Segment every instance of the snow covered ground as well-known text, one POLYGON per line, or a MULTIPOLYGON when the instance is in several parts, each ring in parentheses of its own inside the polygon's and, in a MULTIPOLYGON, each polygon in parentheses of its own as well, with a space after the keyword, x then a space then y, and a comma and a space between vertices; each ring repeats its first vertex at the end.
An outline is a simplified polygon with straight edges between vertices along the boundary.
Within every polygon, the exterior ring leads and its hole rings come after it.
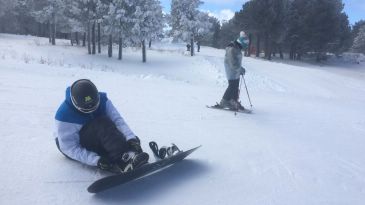
MULTIPOLYGON (((148 51, 148 63, 142 64, 140 50, 127 48, 121 62, 115 58, 109 59, 105 54, 93 56, 87 55, 85 48, 70 46, 68 41, 59 41, 57 46, 49 46, 48 39, 0 34, 0 145, 1 167, 0 204, 184 204, 279 204, 297 205, 320 204, 365 204, 365 65, 320 66, 295 62, 273 62, 252 58, 244 58, 244 65, 247 69, 246 80, 254 106, 254 114, 235 114, 228 112, 208 109, 204 106, 219 101, 226 87, 223 59, 224 51, 205 47, 194 57, 184 55, 184 46, 158 44, 148 51), (148 142, 154 140, 161 144, 175 143, 184 150, 199 145, 204 145, 183 162, 147 178, 95 195, 90 194, 85 190, 92 182, 106 174, 66 159, 56 149, 53 136, 54 114, 64 97, 64 89, 78 78, 88 78, 95 82, 99 90, 108 92, 109 97, 135 132, 143 141, 143 148, 149 152, 148 142)), ((248 105, 246 94, 242 89, 241 98, 244 105, 248 105)))

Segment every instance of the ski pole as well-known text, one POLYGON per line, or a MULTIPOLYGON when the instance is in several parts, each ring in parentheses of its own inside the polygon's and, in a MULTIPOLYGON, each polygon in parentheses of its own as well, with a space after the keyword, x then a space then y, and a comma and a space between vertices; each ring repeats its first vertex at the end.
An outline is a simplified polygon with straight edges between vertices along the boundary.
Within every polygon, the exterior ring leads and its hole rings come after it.
POLYGON ((251 102, 251 101, 247 87, 246 82, 244 76, 242 76, 245 86, 248 98, 250 103, 251 108, 251 110, 253 106, 251 102))

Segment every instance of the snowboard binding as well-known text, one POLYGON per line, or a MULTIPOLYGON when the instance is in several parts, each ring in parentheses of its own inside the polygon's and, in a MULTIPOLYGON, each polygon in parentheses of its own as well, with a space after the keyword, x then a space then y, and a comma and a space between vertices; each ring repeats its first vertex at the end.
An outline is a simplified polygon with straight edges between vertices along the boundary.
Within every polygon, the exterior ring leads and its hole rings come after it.
POLYGON ((149 144, 149 145, 151 149, 154 154, 155 158, 159 160, 163 159, 167 157, 170 157, 180 152, 182 151, 173 143, 172 144, 170 147, 164 146, 159 149, 157 143, 153 141, 152 140, 149 144))

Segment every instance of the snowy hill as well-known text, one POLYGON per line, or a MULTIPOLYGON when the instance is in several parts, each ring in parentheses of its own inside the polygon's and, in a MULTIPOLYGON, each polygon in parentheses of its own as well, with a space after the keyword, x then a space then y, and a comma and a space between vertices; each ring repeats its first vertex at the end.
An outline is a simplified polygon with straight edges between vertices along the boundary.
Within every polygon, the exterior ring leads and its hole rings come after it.
MULTIPOLYGON (((91 56, 86 54, 87 50, 81 47, 71 47, 67 41, 58 41, 58 46, 49 46, 48 39, 0 34, 0 154, 2 161, 1 169, 0 204, 192 204, 297 204, 346 204, 365 204, 365 64, 332 67, 288 62, 272 62, 251 58, 244 58, 243 62, 247 70, 246 80, 254 106, 254 114, 246 115, 208 109, 204 106, 219 101, 226 87, 226 82, 223 64, 224 50, 203 47, 202 52, 193 57, 184 55, 184 46, 160 44, 148 51, 148 64, 142 64, 140 50, 127 48, 121 62, 115 58, 109 59, 106 54, 91 56), (97 195, 89 194, 85 189, 94 181, 102 177, 105 173, 69 160, 62 156, 56 148, 53 135, 55 111, 63 100, 65 88, 78 78, 88 78, 95 82, 99 89, 106 92, 133 130, 142 140, 143 148, 150 153, 147 142, 154 140, 161 144, 176 143, 181 149, 188 149, 197 145, 204 145, 185 161, 152 176, 97 195)), ((241 98, 244 105, 248 105, 246 94, 242 89, 241 98)))

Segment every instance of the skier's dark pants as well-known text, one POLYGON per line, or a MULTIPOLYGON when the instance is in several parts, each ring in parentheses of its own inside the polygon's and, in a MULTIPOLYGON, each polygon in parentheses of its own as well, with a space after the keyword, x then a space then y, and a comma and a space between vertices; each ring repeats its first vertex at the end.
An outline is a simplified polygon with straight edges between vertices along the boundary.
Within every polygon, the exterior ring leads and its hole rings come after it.
MULTIPOLYGON (((103 116, 105 117, 100 117, 93 120, 84 125, 81 129, 79 133, 80 137, 80 145, 88 150, 96 153, 101 156, 108 157, 112 162, 116 162, 121 159, 122 154, 129 150, 129 147, 124 135, 119 131, 113 121, 108 118, 109 117, 103 116)), ((58 141, 56 138, 56 142, 58 146, 58 141)))
POLYGON ((239 79, 235 80, 228 80, 229 85, 227 89, 224 94, 223 99, 227 100, 231 100, 232 99, 237 101, 239 96, 239 79))

